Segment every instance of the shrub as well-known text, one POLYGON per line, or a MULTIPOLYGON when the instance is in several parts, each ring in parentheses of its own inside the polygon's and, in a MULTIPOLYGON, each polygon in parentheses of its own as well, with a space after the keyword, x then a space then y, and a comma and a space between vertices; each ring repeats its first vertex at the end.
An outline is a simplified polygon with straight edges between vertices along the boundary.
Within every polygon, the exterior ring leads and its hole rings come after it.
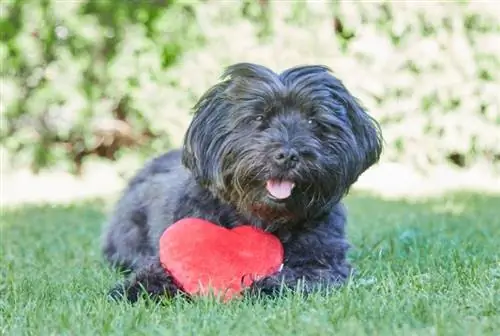
POLYGON ((78 172, 84 158, 89 155, 96 155, 114 160, 124 147, 139 146, 143 149, 168 145, 168 133, 154 120, 161 107, 155 99, 155 88, 173 84, 165 82, 164 69, 173 66, 185 49, 198 45, 202 42, 192 1, 185 3, 178 1, 133 1, 111 0, 62 2, 54 0, 37 1, 13 0, 2 3, 1 29, 3 42, 0 48, 2 64, 1 78, 2 82, 2 143, 18 163, 30 163, 34 171, 68 160, 74 163, 78 172))
POLYGON ((280 68, 302 63, 323 63, 331 67, 348 85, 381 123, 387 144, 382 160, 402 162, 422 167, 445 163, 465 168, 479 162, 498 166, 500 158, 500 15, 495 2, 396 2, 372 3, 347 1, 241 1, 92 1, 70 2, 14 0, 3 4, 1 27, 3 43, 0 49, 2 64, 2 143, 17 161, 30 162, 34 170, 58 163, 73 162, 78 169, 86 156, 93 155, 114 159, 133 148, 146 155, 180 142, 173 129, 183 130, 189 119, 189 107, 216 80, 223 67, 233 62, 250 61, 280 68))

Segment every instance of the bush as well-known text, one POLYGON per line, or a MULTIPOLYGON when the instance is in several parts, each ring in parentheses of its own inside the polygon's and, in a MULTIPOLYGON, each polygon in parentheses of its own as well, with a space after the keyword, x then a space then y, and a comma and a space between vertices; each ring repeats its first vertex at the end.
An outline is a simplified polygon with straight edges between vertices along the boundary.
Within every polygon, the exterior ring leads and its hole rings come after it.
POLYGON ((96 155, 115 160, 123 147, 139 146, 143 149, 168 146, 168 135, 156 120, 158 112, 162 108, 155 99, 155 88, 171 85, 162 73, 177 61, 183 51, 202 42, 192 1, 185 4, 179 1, 131 1, 111 0, 62 2, 54 0, 38 1, 12 0, 2 3, 1 29, 3 42, 0 51, 3 66, 1 74, 2 86, 2 143, 18 162, 25 164, 29 162, 35 171, 69 159, 79 171, 83 158, 89 155, 96 155))
POLYGON ((404 3, 392 2, 373 7, 361 6, 339 9, 338 21, 343 23, 343 30, 354 32, 345 41, 347 55, 358 59, 364 70, 370 67, 380 68, 372 72, 381 83, 379 92, 372 92, 370 99, 383 128, 387 144, 386 159, 408 162, 421 167, 447 162, 460 167, 467 167, 478 162, 498 164, 500 160, 500 15, 494 3, 490 8, 478 4, 462 2, 434 3, 426 6, 415 2, 404 3), (348 15, 348 9, 355 10, 357 20, 348 15), (370 43, 364 38, 371 37, 373 50, 369 50, 370 43), (386 58, 381 60, 375 53, 384 54, 386 58))
POLYGON ((302 63, 323 63, 331 67, 348 85, 381 123, 387 145, 382 160, 402 162, 423 167, 445 163, 465 168, 482 161, 497 166, 500 160, 500 15, 494 2, 386 2, 381 4, 338 1, 311 2, 251 1, 234 2, 206 1, 89 1, 61 3, 54 0, 40 2, 16 0, 3 5, 2 30, 5 43, 0 50, 5 65, 2 69, 2 142, 15 159, 31 163, 34 169, 68 161, 80 166, 83 158, 91 154, 114 159, 127 152, 127 148, 138 148, 146 156, 180 141, 173 129, 177 127, 180 135, 189 118, 189 107, 217 78, 224 66, 239 61, 259 62, 277 69, 302 63))

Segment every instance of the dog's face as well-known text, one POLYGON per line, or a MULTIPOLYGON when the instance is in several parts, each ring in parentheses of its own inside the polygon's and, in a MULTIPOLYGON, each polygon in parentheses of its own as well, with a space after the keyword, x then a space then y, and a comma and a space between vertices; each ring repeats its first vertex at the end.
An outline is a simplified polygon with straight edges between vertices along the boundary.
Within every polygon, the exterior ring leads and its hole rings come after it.
POLYGON ((225 81, 211 88, 200 100, 195 107, 195 115, 185 137, 183 164, 191 170, 199 183, 207 187, 218 197, 233 204, 242 211, 249 211, 258 216, 278 219, 282 216, 306 217, 319 213, 339 201, 359 175, 378 160, 382 149, 382 143, 378 125, 364 110, 338 79, 333 76, 325 66, 307 66, 292 68, 278 75, 263 66, 243 63, 230 66, 224 74, 225 81))

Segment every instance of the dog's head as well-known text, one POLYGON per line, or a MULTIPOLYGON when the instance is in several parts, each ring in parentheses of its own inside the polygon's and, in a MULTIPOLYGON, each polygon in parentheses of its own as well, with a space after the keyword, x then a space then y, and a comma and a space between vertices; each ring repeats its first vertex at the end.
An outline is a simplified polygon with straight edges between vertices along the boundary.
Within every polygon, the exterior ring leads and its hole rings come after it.
POLYGON ((301 217, 317 214, 340 200, 361 173, 378 161, 382 148, 379 125, 365 111, 339 80, 325 66, 303 66, 292 68, 278 74, 260 65, 241 63, 229 67, 222 76, 224 80, 207 91, 195 106, 195 114, 186 134, 183 155, 183 164, 191 171, 200 184, 208 188, 218 197, 233 204, 243 211, 250 211, 257 215, 278 217, 285 214, 301 217))

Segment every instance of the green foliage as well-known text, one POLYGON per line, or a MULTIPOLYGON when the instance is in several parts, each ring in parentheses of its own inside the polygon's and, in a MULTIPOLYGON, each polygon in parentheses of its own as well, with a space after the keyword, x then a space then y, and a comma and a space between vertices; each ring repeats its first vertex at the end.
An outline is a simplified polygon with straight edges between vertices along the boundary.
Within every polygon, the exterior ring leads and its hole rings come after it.
POLYGON ((337 35, 343 50, 343 54, 356 60, 360 66, 356 76, 374 77, 380 88, 367 93, 364 97, 381 123, 387 144, 385 159, 395 161, 404 161, 423 166, 446 162, 465 167, 481 161, 490 164, 500 164, 500 54, 500 13, 495 5, 487 7, 471 2, 453 2, 425 4, 415 2, 386 2, 377 5, 355 4, 333 6, 337 35), (371 48, 362 44, 371 44, 371 48))
POLYGON ((189 107, 216 80, 223 67, 233 62, 248 61, 263 63, 275 68, 313 62, 327 64, 344 80, 381 123, 387 145, 382 160, 401 162, 424 167, 448 162, 464 168, 479 162, 498 166, 500 161, 500 12, 494 2, 455 1, 426 3, 418 2, 295 1, 291 4, 280 1, 105 1, 62 2, 54 0, 36 1, 15 0, 2 3, 0 60, 2 87, 1 98, 2 144, 21 163, 30 162, 35 169, 63 162, 74 162, 78 168, 85 156, 97 155, 112 159, 127 153, 127 148, 139 148, 145 156, 178 142, 189 118, 189 107))
POLYGON ((148 146, 168 146, 168 136, 156 121, 159 108, 146 89, 155 85, 165 85, 164 70, 176 63, 182 52, 202 42, 192 2, 172 1, 127 1, 111 0, 62 2, 54 0, 36 1, 15 0, 2 3, 2 14, 0 26, 2 33, 1 59, 2 101, 2 141, 8 150, 17 153, 15 158, 24 163, 29 161, 35 170, 68 158, 79 166, 86 155, 95 154, 111 159, 116 158, 121 148, 148 143, 148 146))

